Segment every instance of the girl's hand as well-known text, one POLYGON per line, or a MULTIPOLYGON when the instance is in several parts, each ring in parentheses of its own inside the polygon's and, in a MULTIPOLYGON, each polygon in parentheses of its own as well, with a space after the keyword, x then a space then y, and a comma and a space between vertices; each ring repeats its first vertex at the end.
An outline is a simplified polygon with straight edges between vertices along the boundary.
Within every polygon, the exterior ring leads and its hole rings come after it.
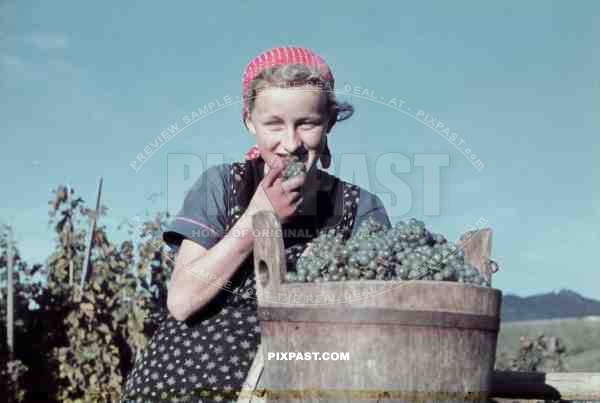
POLYGON ((259 185, 253 197, 250 202, 248 209, 250 216, 259 211, 272 211, 277 215, 282 223, 289 221, 292 216, 296 213, 297 209, 303 200, 299 189, 304 183, 306 179, 306 174, 301 174, 284 181, 282 175, 285 166, 280 159, 276 159, 268 172, 259 185))

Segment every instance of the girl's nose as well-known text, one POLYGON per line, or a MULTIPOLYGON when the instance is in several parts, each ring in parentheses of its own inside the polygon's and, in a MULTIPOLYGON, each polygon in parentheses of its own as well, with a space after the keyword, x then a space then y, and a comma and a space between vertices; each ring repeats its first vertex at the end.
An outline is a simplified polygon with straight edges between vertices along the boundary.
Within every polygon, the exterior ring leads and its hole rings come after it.
POLYGON ((291 154, 295 152, 298 148, 302 146, 302 143, 300 137, 297 133, 294 127, 292 127, 287 129, 285 133, 281 142, 283 147, 287 152, 291 154))

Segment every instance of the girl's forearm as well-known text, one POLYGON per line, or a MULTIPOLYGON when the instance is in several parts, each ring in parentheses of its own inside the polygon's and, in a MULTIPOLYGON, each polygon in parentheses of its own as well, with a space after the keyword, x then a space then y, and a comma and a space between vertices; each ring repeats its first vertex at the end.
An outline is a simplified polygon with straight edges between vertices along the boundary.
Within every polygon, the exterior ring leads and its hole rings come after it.
POLYGON ((192 254, 185 254, 176 258, 176 268, 178 275, 174 277, 169 289, 170 304, 169 309, 176 319, 183 320, 207 304, 220 292, 222 288, 231 290, 230 279, 252 251, 254 240, 252 234, 252 221, 251 212, 242 216, 226 235, 216 244, 202 255, 192 254))

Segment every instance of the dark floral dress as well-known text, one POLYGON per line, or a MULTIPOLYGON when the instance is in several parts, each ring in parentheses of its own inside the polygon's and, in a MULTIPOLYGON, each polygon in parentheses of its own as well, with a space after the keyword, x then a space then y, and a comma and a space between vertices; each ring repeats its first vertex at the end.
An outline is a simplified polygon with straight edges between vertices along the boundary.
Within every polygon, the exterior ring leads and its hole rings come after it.
MULTIPOLYGON (((223 290, 206 306, 186 321, 177 321, 165 309, 161 323, 144 351, 136 357, 134 368, 128 377, 121 402, 184 402, 197 403, 220 402, 236 402, 238 393, 241 389, 260 343, 260 325, 258 319, 253 258, 251 254, 231 279, 233 293, 223 290)), ((323 175, 324 190, 318 192, 315 214, 305 216, 283 226, 284 232, 288 229, 297 229, 289 232, 300 236, 284 238, 289 271, 295 270, 295 261, 301 255, 311 238, 326 230, 333 230, 347 238, 351 235, 357 209, 359 188, 321 171, 323 175)), ((259 159, 242 163, 232 163, 229 196, 229 210, 227 228, 231 228, 243 213, 262 177, 263 161, 259 159)))

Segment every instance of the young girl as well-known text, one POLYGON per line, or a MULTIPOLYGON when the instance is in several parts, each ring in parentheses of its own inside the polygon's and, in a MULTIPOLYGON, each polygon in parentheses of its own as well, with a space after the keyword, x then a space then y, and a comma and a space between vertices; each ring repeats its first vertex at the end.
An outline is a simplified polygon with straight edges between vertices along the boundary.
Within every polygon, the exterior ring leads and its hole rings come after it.
POLYGON ((337 122, 349 118, 353 111, 352 105, 336 102, 333 75, 323 59, 309 49, 286 47, 271 49, 259 55, 248 64, 243 74, 243 122, 258 143, 246 155, 246 161, 220 165, 206 170, 187 194, 182 209, 163 236, 165 241, 178 251, 168 293, 168 312, 146 348, 136 359, 136 364, 127 381, 123 397, 124 402, 212 402, 235 401, 260 343, 260 327, 257 320, 253 260, 252 214, 264 210, 273 211, 281 220, 289 270, 294 270, 296 259, 303 253, 310 241, 322 231, 334 231, 348 239, 363 221, 371 216, 387 228, 391 224, 379 198, 318 168, 317 161, 327 170, 331 159, 326 137, 337 122), (293 156, 300 158, 307 172, 284 180, 286 167, 293 156))

